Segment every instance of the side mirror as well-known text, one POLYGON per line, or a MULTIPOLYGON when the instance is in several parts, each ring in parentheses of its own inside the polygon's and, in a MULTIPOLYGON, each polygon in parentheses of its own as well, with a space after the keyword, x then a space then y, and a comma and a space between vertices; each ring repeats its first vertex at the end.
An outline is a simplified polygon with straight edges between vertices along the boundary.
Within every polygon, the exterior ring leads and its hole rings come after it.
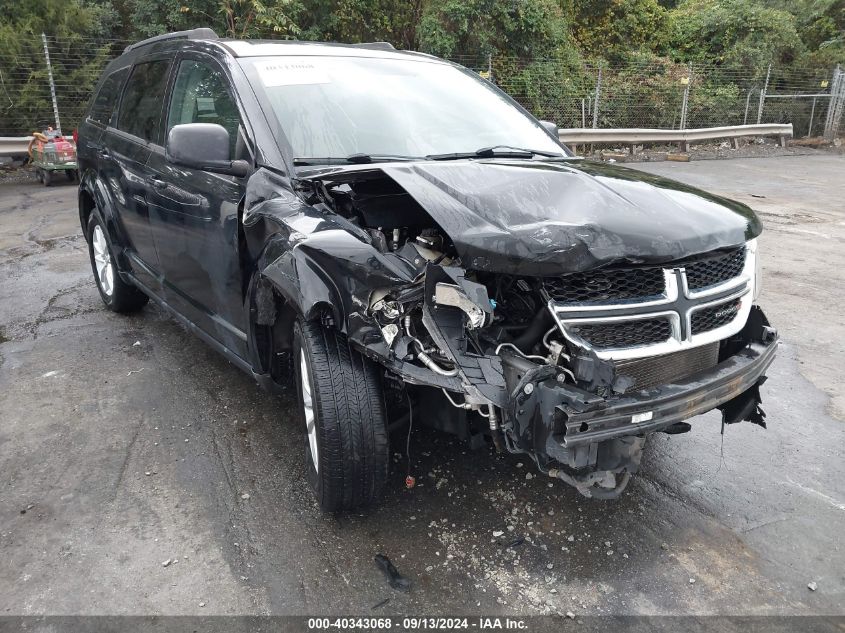
POLYGON ((559 129, 556 123, 549 121, 541 120, 540 122, 541 126, 553 136, 557 141, 559 138, 559 129))
POLYGON ((230 135, 222 125, 206 123, 188 123, 174 126, 168 133, 165 149, 165 156, 167 161, 181 166, 241 177, 248 175, 250 169, 249 162, 242 160, 230 160, 230 135))

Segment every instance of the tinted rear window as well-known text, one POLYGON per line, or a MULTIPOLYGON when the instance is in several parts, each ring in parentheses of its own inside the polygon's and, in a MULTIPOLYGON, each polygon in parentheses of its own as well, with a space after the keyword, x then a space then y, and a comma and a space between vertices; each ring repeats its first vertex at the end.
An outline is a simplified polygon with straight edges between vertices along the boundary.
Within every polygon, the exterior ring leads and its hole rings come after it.
POLYGON ((117 128, 148 141, 159 143, 160 127, 163 101, 169 66, 169 61, 162 60, 143 63, 136 65, 129 79, 121 101, 117 128))
POLYGON ((128 67, 115 72, 108 76, 103 83, 92 104, 88 117, 90 120, 95 121, 104 125, 108 125, 118 100, 121 88, 128 74, 128 67))

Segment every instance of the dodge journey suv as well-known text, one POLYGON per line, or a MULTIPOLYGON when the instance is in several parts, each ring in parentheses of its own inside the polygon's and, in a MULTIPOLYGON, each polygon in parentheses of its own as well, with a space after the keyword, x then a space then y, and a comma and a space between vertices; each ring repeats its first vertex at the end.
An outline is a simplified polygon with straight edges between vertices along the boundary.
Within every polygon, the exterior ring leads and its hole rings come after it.
POLYGON ((206 28, 151 38, 131 46, 105 69, 79 132, 79 212, 99 293, 109 310, 139 311, 151 297, 185 326, 270 390, 296 385, 299 422, 282 422, 301 439, 310 484, 325 511, 348 509, 376 501, 389 473, 389 432, 424 423, 476 446, 527 455, 543 475, 567 482, 588 498, 616 498, 638 469, 645 440, 652 432, 683 433, 694 416, 719 408, 724 425, 747 420, 765 427, 759 390, 777 347, 777 334, 755 302, 761 285, 758 244, 761 223, 748 207, 684 185, 624 168, 580 159, 559 141, 555 124, 538 121, 498 88, 467 69, 427 55, 397 51, 385 43, 353 45, 222 40, 206 28))

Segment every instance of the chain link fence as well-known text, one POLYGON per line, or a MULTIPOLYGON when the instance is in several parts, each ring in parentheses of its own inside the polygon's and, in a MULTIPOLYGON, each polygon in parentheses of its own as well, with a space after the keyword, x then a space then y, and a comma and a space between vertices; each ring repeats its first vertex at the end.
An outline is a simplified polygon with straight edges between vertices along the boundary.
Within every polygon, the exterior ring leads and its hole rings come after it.
MULTIPOLYGON (((845 104, 845 70, 825 68, 768 67, 733 69, 701 64, 679 64, 664 60, 635 61, 621 66, 570 63, 564 60, 477 55, 451 58, 456 62, 481 73, 509 93, 538 118, 550 120, 565 128, 652 128, 675 129, 710 127, 759 123, 792 123, 796 137, 838 134, 845 104)), ((22 136, 50 125, 69 131, 77 126, 104 66, 131 42, 77 38, 38 37, 18 43, 13 50, 0 45, 0 136, 22 136), (50 81, 52 71, 58 122, 54 112, 50 81)))
POLYGON ((729 126, 760 123, 792 123, 796 137, 837 135, 842 115, 841 95, 836 90, 845 72, 839 68, 781 68, 770 66, 761 68, 731 69, 702 64, 678 64, 665 60, 633 62, 620 66, 579 65, 574 67, 559 60, 526 60, 497 57, 483 58, 466 56, 453 58, 456 62, 490 76, 493 81, 540 118, 553 121, 563 128, 637 128, 682 129, 729 126))

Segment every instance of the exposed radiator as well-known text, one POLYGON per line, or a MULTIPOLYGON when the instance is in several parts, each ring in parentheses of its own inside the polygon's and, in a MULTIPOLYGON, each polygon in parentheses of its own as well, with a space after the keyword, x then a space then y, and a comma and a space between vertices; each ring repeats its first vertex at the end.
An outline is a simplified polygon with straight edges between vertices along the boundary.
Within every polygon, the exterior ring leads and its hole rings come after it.
POLYGON ((647 389, 681 380, 699 371, 713 367, 718 363, 719 341, 709 344, 668 354, 632 360, 615 361, 618 374, 628 376, 634 379, 634 384, 628 391, 647 389))

